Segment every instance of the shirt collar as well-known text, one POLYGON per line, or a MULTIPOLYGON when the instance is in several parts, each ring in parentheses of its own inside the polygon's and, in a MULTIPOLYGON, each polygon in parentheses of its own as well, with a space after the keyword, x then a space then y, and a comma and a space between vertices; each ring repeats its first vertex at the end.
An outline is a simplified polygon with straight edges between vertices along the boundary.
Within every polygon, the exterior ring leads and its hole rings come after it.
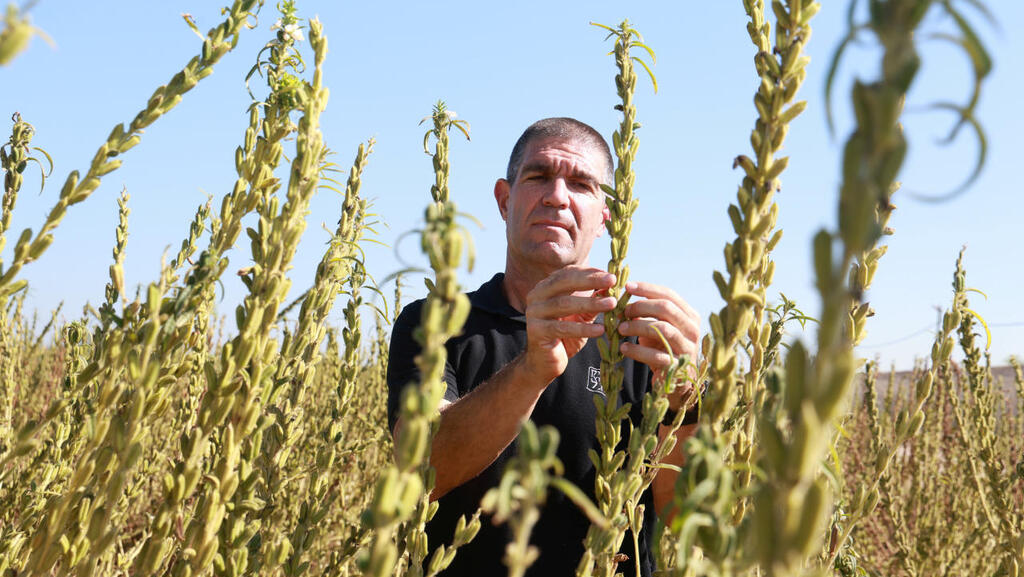
POLYGON ((490 313, 504 316, 513 320, 526 323, 525 314, 517 310, 510 305, 504 293, 503 286, 504 273, 499 272, 473 292, 467 294, 472 306, 490 313))

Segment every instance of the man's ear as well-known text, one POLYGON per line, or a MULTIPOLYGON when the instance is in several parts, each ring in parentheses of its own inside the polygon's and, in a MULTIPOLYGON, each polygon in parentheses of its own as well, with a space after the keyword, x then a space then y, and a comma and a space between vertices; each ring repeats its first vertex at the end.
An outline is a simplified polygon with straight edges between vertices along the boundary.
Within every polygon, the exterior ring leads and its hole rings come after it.
POLYGON ((503 221, 507 219, 508 205, 508 201, 510 193, 510 184, 506 179, 502 178, 497 180, 494 186, 494 196, 498 206, 503 221))
POLYGON ((602 226, 599 228, 597 236, 598 237, 602 236, 605 230, 606 230, 605 223, 611 219, 610 211, 606 203, 602 210, 602 226))

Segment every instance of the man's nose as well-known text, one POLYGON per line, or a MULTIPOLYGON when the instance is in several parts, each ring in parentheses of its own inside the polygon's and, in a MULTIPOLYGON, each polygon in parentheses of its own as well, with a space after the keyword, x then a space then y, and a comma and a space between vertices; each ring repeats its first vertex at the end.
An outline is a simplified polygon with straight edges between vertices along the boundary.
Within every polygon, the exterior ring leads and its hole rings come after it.
POLYGON ((561 178, 555 178, 550 181, 551 183, 544 195, 543 200, 543 205, 559 208, 564 208, 569 206, 570 193, 565 180, 561 178))

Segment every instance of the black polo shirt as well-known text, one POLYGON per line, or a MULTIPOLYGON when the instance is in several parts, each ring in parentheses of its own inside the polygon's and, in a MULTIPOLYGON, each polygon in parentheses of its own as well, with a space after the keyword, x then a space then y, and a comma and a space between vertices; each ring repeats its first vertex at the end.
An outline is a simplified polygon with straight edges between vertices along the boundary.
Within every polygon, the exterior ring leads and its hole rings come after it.
MULTIPOLYGON (((526 348, 526 316, 509 305, 502 289, 503 273, 498 273, 476 291, 468 294, 472 308, 462 333, 446 342, 448 357, 443 377, 448 386, 444 398, 453 403, 493 376, 526 348)), ((559 431, 561 438, 557 453, 564 466, 564 476, 593 498, 595 470, 587 452, 599 448, 595 433, 595 395, 600 394, 600 355, 595 339, 590 339, 582 350, 570 359, 565 373, 553 381, 542 394, 530 418, 537 426, 552 425, 559 431)), ((532 534, 530 542, 539 548, 540 555, 527 574, 531 576, 556 577, 573 575, 582 553, 589 522, 576 506, 557 490, 550 490, 540 519, 532 534)), ((475 513, 484 494, 499 483, 506 464, 517 448, 514 441, 490 466, 473 479, 447 493, 439 501, 439 509, 427 528, 431 552, 440 544, 450 544, 458 517, 475 513)), ((421 349, 412 332, 420 324, 422 299, 404 307, 393 328, 387 376, 389 426, 392 430, 399 415, 401 389, 420 380, 415 360, 421 349)), ((447 577, 504 575, 507 571, 502 562, 506 545, 513 537, 507 525, 496 527, 485 519, 475 540, 459 550, 451 567, 442 574, 447 577)), ((650 372, 646 365, 625 359, 621 401, 631 403, 630 420, 638 426, 641 419, 641 401, 648 388, 650 372)), ((641 499, 645 506, 645 523, 639 539, 642 575, 650 576, 653 565, 650 549, 654 523, 654 506, 649 490, 641 499)), ((630 557, 618 566, 625 576, 634 575, 634 554, 632 540, 627 534, 621 551, 630 557)), ((628 440, 628 422, 623 425, 623 450, 628 440)))

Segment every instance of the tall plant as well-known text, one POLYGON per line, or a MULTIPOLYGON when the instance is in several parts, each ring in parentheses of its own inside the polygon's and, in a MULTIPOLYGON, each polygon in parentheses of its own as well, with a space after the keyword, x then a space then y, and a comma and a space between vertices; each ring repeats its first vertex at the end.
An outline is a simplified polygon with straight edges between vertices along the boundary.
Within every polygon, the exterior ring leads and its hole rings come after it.
MULTIPOLYGON (((766 414, 760 429, 765 452, 759 463, 768 478, 754 495, 755 510, 754 523, 758 555, 762 567, 771 575, 794 575, 800 572, 807 556, 819 548, 822 521, 830 503, 830 489, 818 470, 828 447, 829 432, 843 408, 857 365, 853 350, 863 326, 856 315, 863 309, 864 295, 853 289, 871 280, 865 276, 873 272, 871 256, 883 234, 897 177, 908 146, 900 122, 904 103, 920 65, 914 35, 932 5, 951 14, 963 30, 969 30, 950 2, 921 0, 872 1, 869 27, 882 45, 881 77, 870 83, 856 82, 852 92, 856 126, 845 146, 837 232, 820 231, 814 238, 813 251, 817 286, 823 302, 814 358, 800 342, 793 345, 785 362, 784 389, 781 410, 766 414), (856 261, 861 266, 849 272, 856 261)), ((903 433, 920 428, 923 417, 919 410, 903 423, 903 433)), ((919 406, 930 392, 930 380, 919 385, 919 406)))
MULTIPOLYGON (((607 269, 615 278, 615 285, 608 290, 609 295, 617 299, 615 308, 604 315, 605 337, 598 341, 601 358, 601 385, 605 394, 595 399, 597 410, 596 432, 600 450, 589 455, 596 468, 595 487, 595 500, 608 524, 592 524, 584 541, 585 551, 577 569, 578 576, 615 574, 615 559, 631 518, 635 518, 635 506, 639 492, 643 490, 643 479, 637 467, 624 468, 628 454, 619 447, 622 437, 622 422, 630 412, 629 403, 620 405, 624 356, 617 345, 622 339, 618 329, 630 295, 624 290, 630 273, 625 261, 632 224, 632 216, 639 203, 632 195, 636 177, 632 166, 639 144, 636 131, 640 126, 636 119, 636 108, 633 101, 637 82, 636 63, 648 72, 656 90, 656 81, 647 64, 638 57, 631 55, 631 48, 644 49, 654 62, 654 53, 628 21, 624 21, 615 28, 597 25, 609 31, 608 38, 615 37, 614 54, 618 73, 615 78, 616 89, 621 103, 615 107, 623 113, 619 128, 613 134, 613 150, 617 159, 614 175, 614 186, 602 185, 610 215, 605 225, 610 234, 611 256, 607 269)), ((647 455, 638 455, 640 463, 647 455)), ((638 454, 644 448, 636 447, 638 454)))
MULTIPOLYGON (((422 309, 421 324, 417 336, 423 350, 416 360, 422 380, 418 386, 410 386, 403 392, 400 408, 400 422, 395 440, 395 464, 382 473, 371 508, 364 513, 364 522, 374 534, 373 541, 362 562, 365 575, 379 577, 393 575, 400 556, 395 540, 408 551, 407 574, 421 575, 428 548, 425 526, 438 507, 429 499, 434 483, 435 474, 430 465, 430 447, 439 423, 439 408, 444 392, 443 372, 447 353, 445 343, 460 330, 469 313, 470 305, 467 297, 461 293, 456 280, 456 272, 465 251, 465 233, 456 225, 456 205, 450 200, 449 179, 449 132, 453 127, 468 137, 468 125, 440 100, 429 118, 434 126, 424 136, 425 152, 432 136, 435 140, 433 162, 435 181, 431 188, 432 202, 426 210, 426 224, 421 235, 421 245, 435 274, 434 280, 425 280, 429 292, 422 309)), ((466 534, 456 535, 456 541, 467 541, 466 534)), ((463 531, 476 530, 462 522, 463 531)))
POLYGON ((740 537, 737 529, 746 520, 758 431, 759 407, 767 401, 768 388, 764 380, 790 309, 780 313, 778 323, 765 323, 767 289, 773 280, 775 266, 769 255, 783 235, 775 227, 779 209, 774 197, 781 187, 780 177, 788 165, 788 157, 778 157, 792 122, 806 109, 806 101, 794 101, 805 77, 809 58, 803 53, 811 34, 810 22, 821 6, 816 2, 774 0, 771 5, 776 21, 774 39, 762 0, 743 0, 743 7, 748 16, 747 32, 757 51, 753 62, 760 81, 754 99, 757 118, 749 139, 753 156, 737 155, 733 164, 744 171, 735 202, 727 210, 736 238, 724 246, 725 274, 717 270, 712 277, 726 305, 710 316, 711 335, 704 341, 710 379, 697 433, 685 446, 686 464, 678 478, 673 506, 677 514, 666 528, 673 538, 676 575, 698 570, 727 576, 743 569, 747 561, 735 555, 740 537), (747 366, 740 366, 740 348, 750 357, 747 366), (704 554, 692 555, 696 546, 704 554))

